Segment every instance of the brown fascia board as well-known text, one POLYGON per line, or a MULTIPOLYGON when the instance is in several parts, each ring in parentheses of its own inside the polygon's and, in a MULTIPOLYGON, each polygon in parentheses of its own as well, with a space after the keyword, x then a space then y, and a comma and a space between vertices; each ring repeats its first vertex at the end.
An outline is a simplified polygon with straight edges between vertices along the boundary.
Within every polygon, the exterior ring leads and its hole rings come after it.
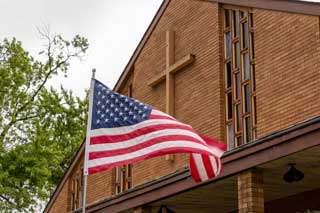
MULTIPOLYGON (((207 1, 217 3, 234 5, 239 6, 251 7, 255 8, 286 12, 303 14, 310 15, 320 16, 320 3, 294 0, 234 0, 199 0, 202 1, 207 1)), ((144 46, 148 40, 171 0, 164 0, 162 4, 153 19, 138 45, 114 87, 114 91, 119 91, 122 85, 126 80, 129 75, 133 70, 132 68, 137 58, 141 52, 144 46)))
POLYGON ((279 11, 309 15, 319 16, 320 14, 320 3, 314 2, 310 2, 294 0, 240 0, 242 1, 236 0, 206 0, 212 2, 226 4, 256 8, 270 10, 279 11))
POLYGON ((53 193, 50 198, 43 212, 49 212, 50 209, 58 196, 59 195, 71 173, 83 154, 85 149, 85 140, 84 140, 81 145, 73 159, 69 167, 65 173, 62 179, 53 193))

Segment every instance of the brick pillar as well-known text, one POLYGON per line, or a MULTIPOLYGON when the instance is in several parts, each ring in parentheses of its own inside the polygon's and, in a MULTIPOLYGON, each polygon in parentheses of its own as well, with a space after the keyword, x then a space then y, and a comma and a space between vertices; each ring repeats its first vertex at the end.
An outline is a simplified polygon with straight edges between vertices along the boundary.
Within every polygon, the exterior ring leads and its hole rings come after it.
POLYGON ((264 211, 264 202, 263 179, 263 175, 261 170, 253 169, 251 169, 238 174, 238 205, 239 213, 263 213, 264 211))
POLYGON ((151 207, 145 206, 140 206, 142 207, 137 207, 133 209, 133 213, 151 213, 151 207))

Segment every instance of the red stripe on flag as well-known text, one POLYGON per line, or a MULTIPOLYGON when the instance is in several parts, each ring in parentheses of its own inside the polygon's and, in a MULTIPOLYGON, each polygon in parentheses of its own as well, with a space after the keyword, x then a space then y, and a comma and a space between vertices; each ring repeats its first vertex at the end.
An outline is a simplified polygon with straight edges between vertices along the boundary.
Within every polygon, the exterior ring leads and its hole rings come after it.
POLYGON ((211 166, 210 157, 207 155, 201 155, 202 159, 202 161, 206 170, 206 171, 208 178, 211 178, 215 176, 212 165, 211 166))
POLYGON ((211 138, 205 137, 207 136, 200 135, 200 136, 208 145, 219 149, 223 151, 223 152, 226 151, 227 147, 225 143, 215 140, 211 138))
POLYGON ((190 157, 189 161, 190 165, 190 171, 193 178, 195 182, 201 182, 201 180, 196 164, 194 159, 192 155, 192 154, 191 152, 189 159, 190 157))

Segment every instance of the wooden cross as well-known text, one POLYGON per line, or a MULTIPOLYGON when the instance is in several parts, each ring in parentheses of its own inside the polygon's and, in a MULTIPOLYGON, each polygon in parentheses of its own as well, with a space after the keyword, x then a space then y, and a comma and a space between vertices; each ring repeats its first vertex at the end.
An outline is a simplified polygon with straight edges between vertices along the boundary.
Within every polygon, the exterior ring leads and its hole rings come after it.
POLYGON ((195 60, 195 56, 191 54, 189 54, 185 56, 176 62, 175 61, 174 52, 175 54, 174 42, 175 38, 174 37, 174 32, 172 31, 167 31, 166 34, 166 69, 161 73, 149 81, 148 85, 154 87, 160 83, 165 80, 166 82, 166 113, 172 115, 174 115, 174 74, 180 71, 195 60))

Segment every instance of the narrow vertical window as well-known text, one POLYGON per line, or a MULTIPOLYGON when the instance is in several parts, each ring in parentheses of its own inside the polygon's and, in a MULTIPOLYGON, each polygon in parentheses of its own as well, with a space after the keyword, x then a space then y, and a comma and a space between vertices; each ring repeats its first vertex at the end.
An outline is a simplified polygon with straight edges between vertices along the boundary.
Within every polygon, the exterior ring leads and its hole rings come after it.
POLYGON ((247 16, 247 12, 245 11, 240 11, 240 17, 243 18, 247 16))
POLYGON ((246 84, 244 87, 244 111, 245 113, 249 113, 250 111, 250 89, 249 84, 246 84))
POLYGON ((239 19, 239 11, 237 10, 233 10, 233 33, 234 37, 237 37, 239 33, 239 27, 238 23, 239 19))
POLYGON ((228 145, 228 149, 231 150, 234 148, 233 137, 233 130, 232 123, 230 123, 227 125, 227 129, 228 143, 229 141, 228 145))
POLYGON ((227 32, 225 36, 226 36, 225 41, 226 39, 226 58, 229 58, 231 55, 231 39, 230 32, 227 32))
POLYGON ((227 119, 232 119, 232 110, 233 112, 232 107, 232 94, 230 93, 228 93, 227 96, 228 97, 227 102, 227 110, 228 108, 227 113, 228 111, 227 115, 227 119))
POLYGON ((230 88, 232 84, 232 71, 231 62, 229 62, 225 65, 227 66, 226 69, 226 78, 227 76, 226 80, 227 88, 230 88))
POLYGON ((253 15, 249 9, 239 9, 232 7, 224 6, 224 22, 223 27, 225 47, 224 72, 225 83, 226 123, 226 138, 229 150, 241 145, 249 142, 257 138, 256 123, 256 92, 255 71, 254 38, 253 15))
POLYGON ((234 68, 239 68, 240 64, 240 47, 239 42, 235 42, 233 46, 234 46, 233 50, 234 54, 234 68))
POLYGON ((249 59, 248 54, 247 52, 243 54, 243 74, 244 80, 248 80, 250 76, 249 65, 249 59))
POLYGON ((235 94, 236 92, 235 98, 236 100, 240 99, 241 93, 241 84, 240 73, 238 72, 239 73, 235 73, 235 85, 236 89, 235 92, 236 90, 235 94))
POLYGON ((226 120, 227 126, 226 128, 228 144, 228 149, 233 149, 234 147, 233 137, 234 134, 232 116, 233 118, 233 90, 232 92, 233 79, 232 54, 231 23, 232 23, 231 18, 232 12, 228 10, 224 12, 224 23, 225 53, 225 74, 226 106, 226 120))
POLYGON ((225 26, 227 29, 230 25, 230 13, 228 9, 225 13, 225 26))
POLYGON ((242 32, 242 47, 243 49, 248 48, 248 29, 247 22, 244 22, 241 24, 242 28, 241 26, 242 32))
POLYGON ((242 136, 241 135, 236 137, 237 141, 237 146, 239 146, 243 144, 242 136))
POLYGON ((236 127, 237 132, 241 132, 242 128, 242 116, 240 104, 237 104, 236 107, 236 125, 237 129, 236 127))
POLYGON ((121 172, 121 167, 117 167, 115 170, 116 174, 116 181, 115 179, 116 185, 116 194, 120 193, 122 190, 121 174, 122 170, 121 172))
POLYGON ((249 141, 251 140, 251 121, 249 116, 245 118, 245 125, 246 129, 245 127, 246 135, 245 133, 246 137, 246 140, 249 141))
POLYGON ((83 168, 81 168, 72 179, 71 181, 70 192, 70 204, 71 210, 75 210, 80 208, 82 207, 83 195, 83 168))

